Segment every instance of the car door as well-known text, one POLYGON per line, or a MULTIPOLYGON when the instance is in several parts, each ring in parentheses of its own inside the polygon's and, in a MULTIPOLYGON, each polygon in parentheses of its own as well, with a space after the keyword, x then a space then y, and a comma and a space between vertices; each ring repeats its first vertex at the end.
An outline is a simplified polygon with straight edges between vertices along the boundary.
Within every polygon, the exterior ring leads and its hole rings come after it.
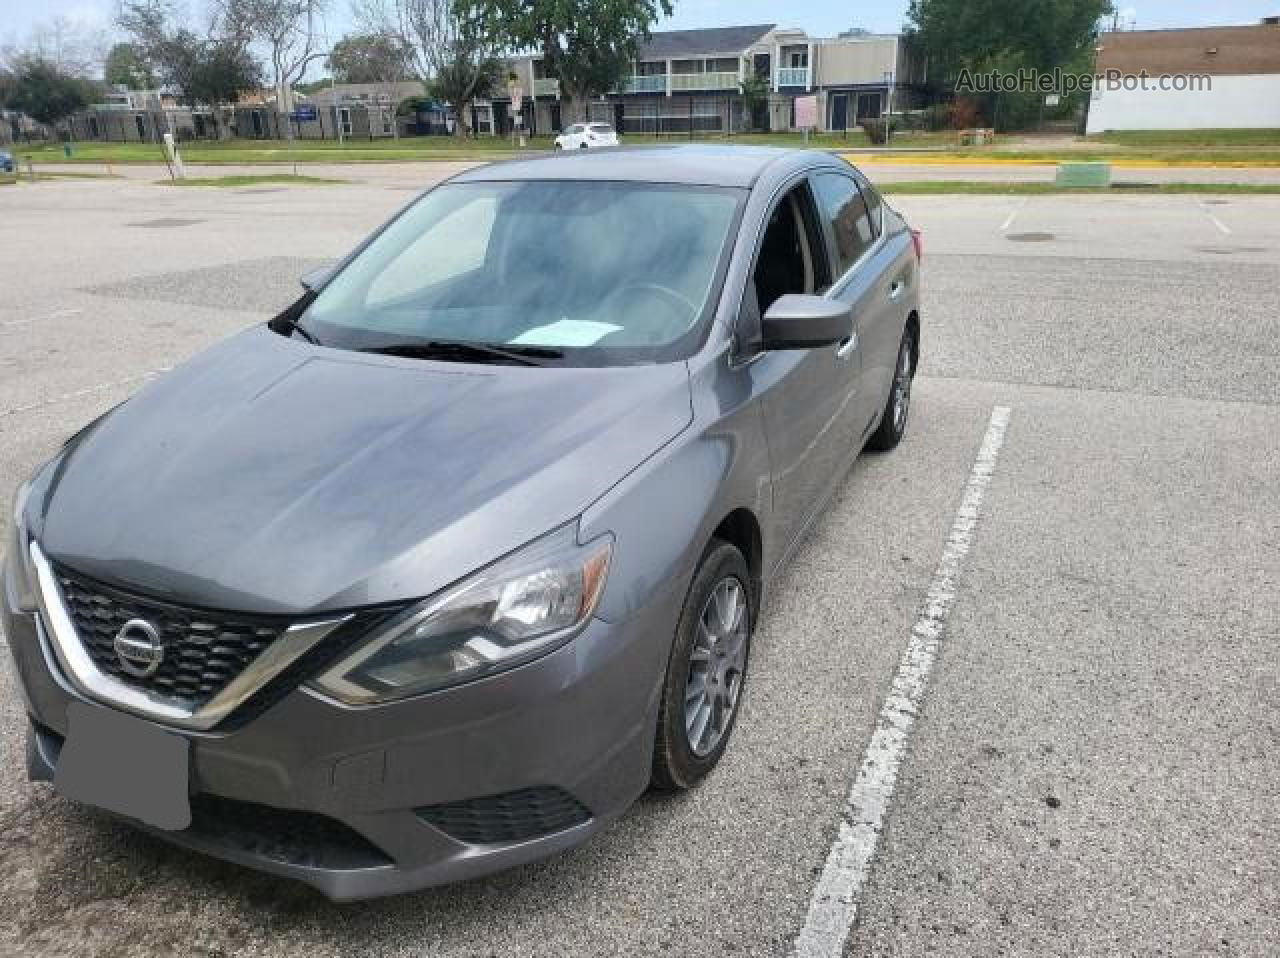
POLYGON ((856 174, 832 169, 812 176, 813 190, 834 257, 832 268, 835 279, 828 295, 850 304, 853 312, 860 381, 858 395, 848 408, 850 441, 859 447, 886 403, 905 317, 899 314, 905 287, 896 269, 898 253, 883 242, 880 198, 862 187, 856 174), (873 194, 875 200, 869 205, 866 199, 873 194))
MULTIPOLYGON (((773 490, 772 537, 787 550, 793 545, 823 501, 829 488, 847 464, 853 451, 846 430, 848 406, 856 392, 859 369, 856 353, 845 345, 806 350, 780 350, 757 353, 752 359, 752 378, 759 392, 769 450, 773 490)), ((746 290, 740 328, 758 327, 759 319, 777 298, 787 293, 820 293, 830 285, 830 261, 819 216, 807 180, 801 179, 782 194, 770 210, 757 250, 751 280, 746 290)))

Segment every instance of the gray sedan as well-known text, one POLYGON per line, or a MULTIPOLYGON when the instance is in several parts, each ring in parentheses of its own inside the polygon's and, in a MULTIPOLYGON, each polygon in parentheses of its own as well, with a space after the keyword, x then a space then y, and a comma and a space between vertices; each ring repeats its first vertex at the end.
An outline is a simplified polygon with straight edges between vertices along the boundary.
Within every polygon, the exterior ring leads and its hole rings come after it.
POLYGON ((305 278, 306 293, 283 314, 203 352, 79 432, 17 492, 0 606, 31 717, 29 776, 189 847, 309 883, 338 900, 388 894, 490 872, 566 849, 607 827, 647 788, 690 789, 725 756, 747 681, 751 638, 766 591, 861 449, 892 450, 904 435, 920 340, 920 240, 853 167, 820 152, 691 146, 564 155, 475 168, 425 193, 335 267, 305 278))

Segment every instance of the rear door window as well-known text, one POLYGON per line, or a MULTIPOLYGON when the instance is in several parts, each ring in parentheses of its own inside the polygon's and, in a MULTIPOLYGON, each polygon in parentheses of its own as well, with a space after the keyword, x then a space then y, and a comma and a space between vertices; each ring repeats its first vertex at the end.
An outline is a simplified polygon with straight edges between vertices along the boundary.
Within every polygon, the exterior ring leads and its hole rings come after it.
POLYGON ((812 178, 815 195, 821 215, 832 231, 836 255, 835 274, 840 276, 850 269, 875 242, 876 232, 865 201, 854 179, 841 173, 821 173, 812 178))

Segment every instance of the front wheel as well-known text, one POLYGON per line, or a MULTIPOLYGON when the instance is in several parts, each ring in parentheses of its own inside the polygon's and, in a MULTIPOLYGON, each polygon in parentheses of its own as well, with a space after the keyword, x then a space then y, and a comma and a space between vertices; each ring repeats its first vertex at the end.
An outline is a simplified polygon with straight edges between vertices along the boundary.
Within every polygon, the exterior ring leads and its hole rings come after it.
POLYGON ((663 790, 684 790, 692 787, 713 769, 723 755, 735 723, 745 681, 754 616, 749 570, 741 552, 734 545, 714 539, 698 566, 678 623, 663 689, 653 761, 652 784, 663 790))
POLYGON ((901 342, 892 383, 879 428, 872 435, 866 444, 874 451, 888 451, 894 449, 901 441, 905 434, 910 407, 911 391, 918 359, 917 350, 918 339, 914 327, 909 325, 905 331, 901 342))

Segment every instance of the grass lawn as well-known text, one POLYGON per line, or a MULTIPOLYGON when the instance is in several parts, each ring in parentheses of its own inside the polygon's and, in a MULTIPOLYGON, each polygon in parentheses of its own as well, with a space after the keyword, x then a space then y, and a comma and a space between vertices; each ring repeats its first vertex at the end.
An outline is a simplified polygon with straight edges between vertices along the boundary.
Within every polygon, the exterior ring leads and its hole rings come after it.
POLYGON ((321 185, 342 184, 349 181, 339 179, 318 177, 306 175, 280 174, 264 174, 262 175, 232 175, 219 177, 191 178, 176 180, 169 179, 157 181, 159 185, 182 187, 239 187, 263 184, 310 185, 321 185))
POLYGON ((1182 131, 1178 130, 1109 132, 1088 138, 1091 142, 1095 141, 1123 146, 1143 148, 1158 147, 1201 147, 1216 148, 1239 147, 1271 147, 1280 148, 1280 129, 1210 130, 1182 131))
POLYGON ((929 195, 1010 195, 1087 194, 1280 194, 1280 184, 1159 183, 1155 184, 1121 183, 1109 187, 1089 188, 1060 187, 1051 182, 985 182, 963 181, 902 181, 877 184, 877 189, 886 194, 929 195))
MULTIPOLYGON (((1059 148, 1011 133, 990 147, 959 147, 956 132, 896 134, 889 149, 859 153, 856 162, 919 163, 1055 163, 1063 161, 1108 161, 1122 165, 1280 167, 1280 130, 1230 131, 1115 133, 1075 140, 1059 148)), ((188 164, 229 165, 268 165, 424 161, 488 161, 512 156, 522 150, 508 138, 486 137, 468 139, 440 136, 368 140, 299 140, 294 142, 259 140, 199 141, 182 145, 182 156, 188 164)), ((164 152, 159 144, 86 142, 74 144, 73 155, 67 159, 60 144, 17 145, 11 149, 21 165, 29 158, 38 166, 55 163, 112 164, 164 164, 164 152)), ((695 137, 695 142, 796 147, 802 146, 837 151, 867 151, 872 147, 861 129, 842 134, 814 134, 806 140, 797 133, 766 133, 695 137)), ((626 134, 622 140, 629 145, 690 142, 686 136, 626 134)), ((530 137, 523 152, 546 151, 552 147, 551 137, 530 137)))
MULTIPOLYGON (((459 140, 451 137, 435 136, 367 141, 297 140, 291 147, 286 141, 260 140, 200 141, 181 145, 181 156, 187 164, 234 165, 241 164, 339 163, 389 161, 490 159, 510 155, 517 150, 508 139, 459 140)), ((24 165, 28 156, 36 165, 53 163, 124 164, 165 164, 163 146, 150 143, 83 142, 74 144, 72 157, 65 157, 61 144, 14 145, 12 152, 24 165)), ((538 138, 527 149, 550 149, 550 138, 538 138)))

